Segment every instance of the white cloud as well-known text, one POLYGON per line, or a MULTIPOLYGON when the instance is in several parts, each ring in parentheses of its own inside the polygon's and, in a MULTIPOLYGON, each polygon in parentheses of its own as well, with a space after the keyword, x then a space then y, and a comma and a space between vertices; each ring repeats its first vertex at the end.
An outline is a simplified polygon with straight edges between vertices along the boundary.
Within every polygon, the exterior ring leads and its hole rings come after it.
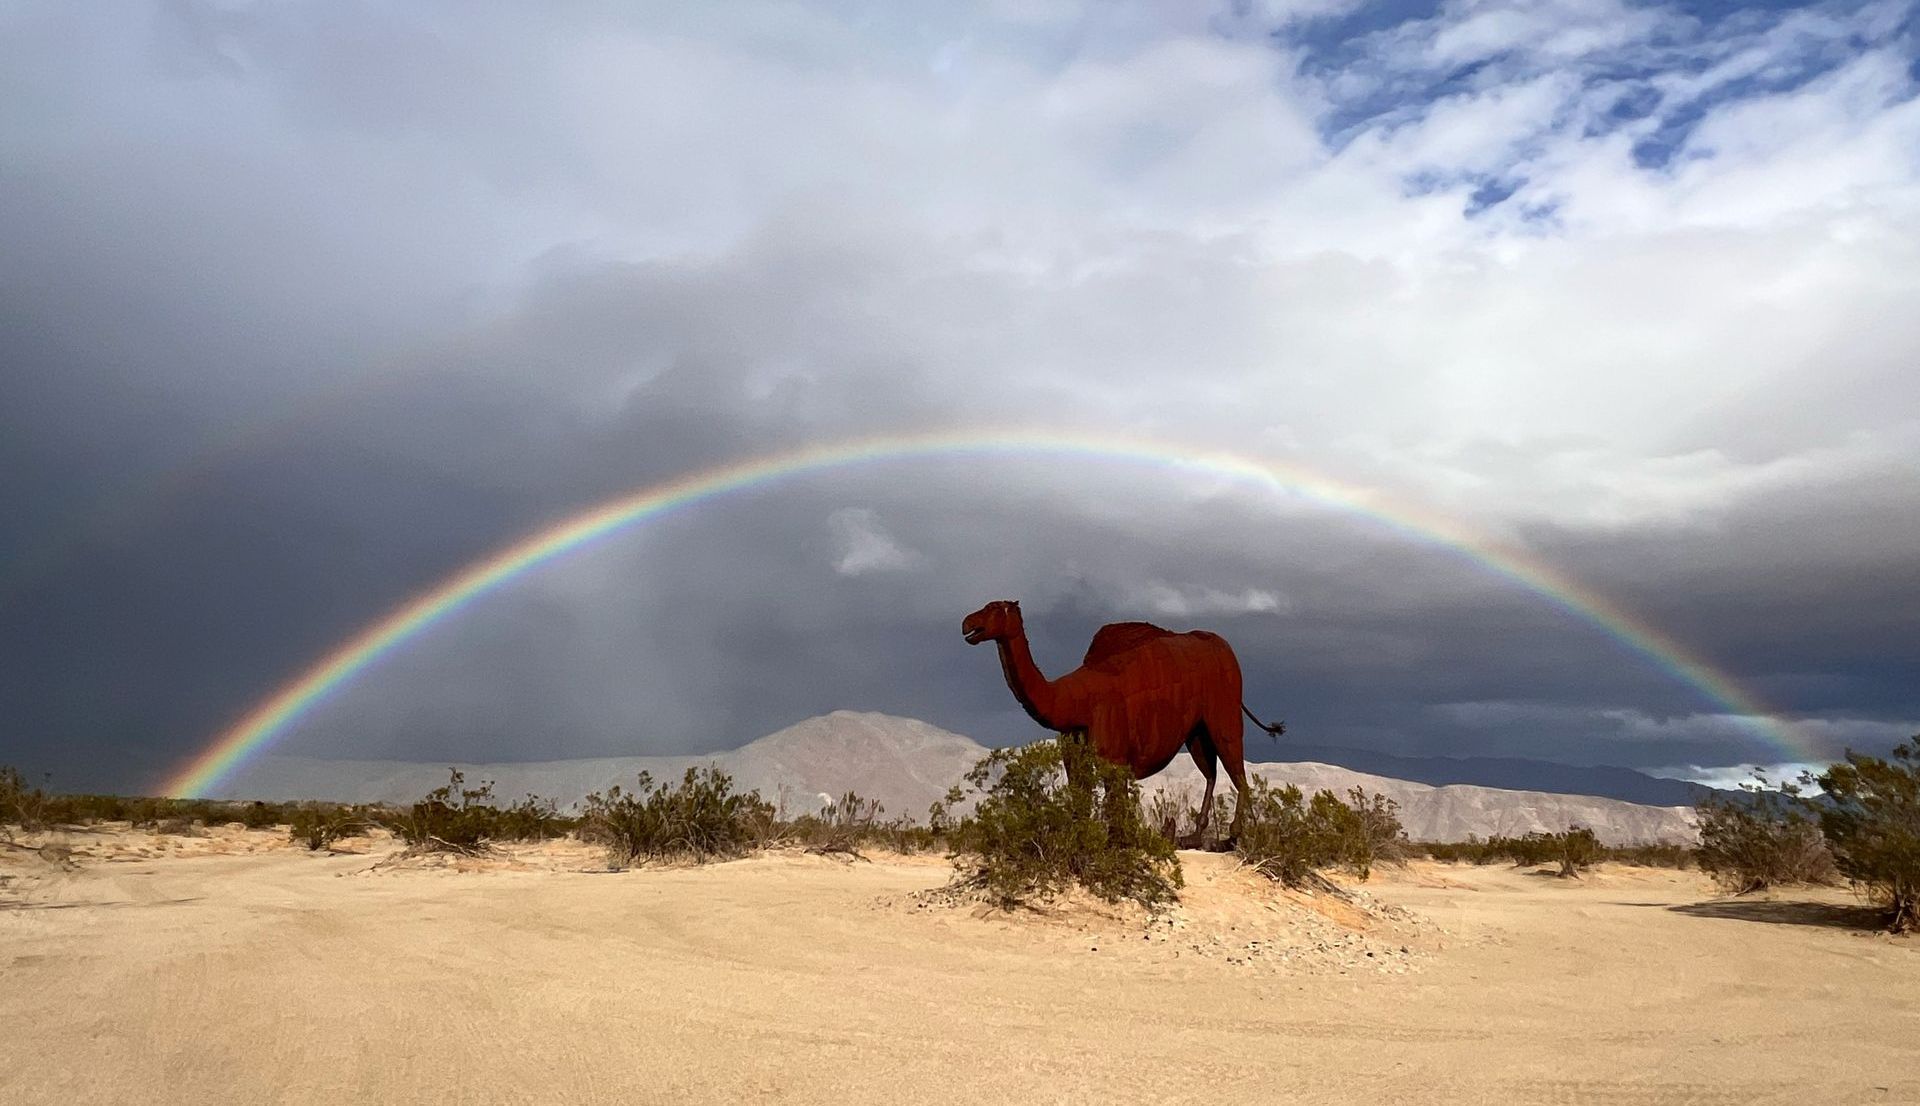
POLYGON ((834 570, 844 576, 859 576, 877 572, 898 572, 915 568, 925 560, 921 555, 900 545, 884 528, 875 512, 869 508, 839 508, 828 515, 827 524, 835 549, 834 570))
POLYGON ((1210 615, 1267 614, 1288 612, 1292 606, 1284 597, 1273 591, 1250 588, 1235 592, 1193 585, 1179 586, 1160 581, 1152 581, 1124 592, 1118 604, 1120 610, 1142 610, 1163 617, 1182 618, 1210 615))
MULTIPOLYGON (((1341 71, 1321 74, 1254 24, 1287 25, 1318 4, 1200 14, 1141 9, 1106 20, 1084 5, 1055 5, 1041 20, 994 6, 923 26, 770 3, 737 15, 669 13, 547 26, 541 53, 503 62, 491 52, 508 25, 474 21, 447 45, 487 59, 479 69, 513 88, 519 118, 538 117, 546 168, 531 190, 526 162, 459 143, 474 159, 455 171, 480 186, 470 218, 542 233, 683 276, 654 302, 726 287, 728 320, 704 330, 665 310, 656 331, 719 360, 744 358, 758 397, 791 403, 799 420, 822 418, 816 383, 856 368, 924 379, 926 408, 955 422, 1052 418, 1277 454, 1498 529, 1525 520, 1608 526, 1716 511, 1804 472, 1912 450, 1920 402, 1890 396, 1920 335, 1904 307, 1920 295, 1920 112, 1890 6, 1703 26, 1675 11, 1596 0, 1459 4, 1361 43, 1341 71), (1642 169, 1631 152, 1671 112, 1692 103, 1702 112, 1673 169, 1642 169), (1714 101, 1743 78, 1785 72, 1838 49, 1844 63, 1795 90, 1714 101), (1404 101, 1332 146, 1315 131, 1320 120, 1389 88, 1404 101), (1514 184, 1513 199, 1471 219, 1463 209, 1484 176, 1514 184), (1613 124, 1606 113, 1630 87, 1663 96, 1647 118, 1613 124), (1463 62, 1489 65, 1430 102, 1410 91, 1463 62)), ((273 86, 290 118, 330 120, 326 151, 404 176, 411 155, 442 171, 449 149, 395 150, 387 122, 356 115, 350 75, 270 64, 296 55, 299 42, 259 11, 221 42, 273 86)), ((428 96, 407 106, 439 131, 470 135, 469 104, 428 96)), ((679 350, 632 356, 637 380, 660 371, 679 350)))

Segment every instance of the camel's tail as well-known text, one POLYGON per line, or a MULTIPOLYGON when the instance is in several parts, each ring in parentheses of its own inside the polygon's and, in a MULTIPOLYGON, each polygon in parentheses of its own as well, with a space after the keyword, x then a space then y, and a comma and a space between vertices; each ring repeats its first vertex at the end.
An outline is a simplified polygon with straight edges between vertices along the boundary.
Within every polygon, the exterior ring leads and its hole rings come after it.
POLYGON ((1244 713, 1257 726, 1272 736, 1277 738, 1285 732, 1284 720, 1269 724, 1262 722, 1243 702, 1242 707, 1244 713))

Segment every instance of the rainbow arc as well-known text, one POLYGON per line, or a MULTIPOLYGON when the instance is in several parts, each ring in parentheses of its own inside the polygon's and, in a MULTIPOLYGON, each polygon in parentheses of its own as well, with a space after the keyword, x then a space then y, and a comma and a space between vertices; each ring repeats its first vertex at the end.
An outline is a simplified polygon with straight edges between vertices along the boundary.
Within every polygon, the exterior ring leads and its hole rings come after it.
POLYGON ((606 501, 478 559, 388 612, 281 685, 160 785, 161 794, 190 797, 206 795, 328 697, 383 658, 497 589, 575 550, 639 527, 648 521, 726 496, 830 470, 922 458, 986 457, 1077 460, 1156 466, 1299 496, 1333 509, 1369 519, 1413 541, 1449 550, 1607 633, 1624 647, 1702 694, 1718 710, 1735 715, 1790 760, 1815 760, 1793 728, 1728 675, 1657 627, 1524 551, 1503 547, 1450 520, 1294 465, 1217 452, 1197 452, 1164 442, 1112 435, 1078 435, 1047 432, 942 433, 870 437, 808 446, 689 473, 606 501))

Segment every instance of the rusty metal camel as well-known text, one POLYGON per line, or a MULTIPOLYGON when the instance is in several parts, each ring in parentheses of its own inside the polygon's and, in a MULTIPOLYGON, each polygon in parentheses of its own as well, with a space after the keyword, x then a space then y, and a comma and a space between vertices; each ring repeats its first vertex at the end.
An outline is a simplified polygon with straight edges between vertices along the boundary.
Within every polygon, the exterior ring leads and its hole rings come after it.
POLYGON ((1084 732, 1095 751, 1105 759, 1129 767, 1138 780, 1164 770, 1184 745, 1201 771, 1206 784, 1194 837, 1203 837, 1211 813, 1217 761, 1223 764, 1239 794, 1229 837, 1239 836, 1248 800, 1244 766, 1242 714, 1273 736, 1284 732, 1284 723, 1264 724, 1242 703, 1242 674, 1232 649, 1222 637, 1205 631, 1177 633, 1143 622, 1111 623, 1097 631, 1080 668, 1049 682, 1032 659, 1018 602, 996 600, 963 620, 962 633, 969 644, 996 642, 1007 682, 1020 706, 1041 726, 1060 733, 1084 732))

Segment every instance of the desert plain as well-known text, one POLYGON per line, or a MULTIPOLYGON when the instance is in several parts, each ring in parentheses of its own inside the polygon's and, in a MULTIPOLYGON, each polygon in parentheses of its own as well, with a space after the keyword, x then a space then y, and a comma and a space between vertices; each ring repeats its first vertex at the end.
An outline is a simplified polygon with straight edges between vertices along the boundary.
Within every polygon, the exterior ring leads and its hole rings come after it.
POLYGON ((275 832, 230 827, 183 838, 115 828, 19 837, 0 851, 0 1103, 643 1103, 764 1102, 1839 1103, 1920 1102, 1920 943, 1875 933, 1859 900, 1837 887, 1725 898, 1698 872, 1603 866, 1574 881, 1527 869, 1418 862, 1379 870, 1348 899, 1283 890, 1217 854, 1182 853, 1187 884, 1180 907, 1158 916, 1078 900, 1011 915, 939 893, 951 871, 942 857, 872 854, 858 861, 782 852, 701 867, 606 871, 596 850, 569 841, 503 848, 496 857, 394 861, 395 843, 377 836, 312 854, 275 832))

